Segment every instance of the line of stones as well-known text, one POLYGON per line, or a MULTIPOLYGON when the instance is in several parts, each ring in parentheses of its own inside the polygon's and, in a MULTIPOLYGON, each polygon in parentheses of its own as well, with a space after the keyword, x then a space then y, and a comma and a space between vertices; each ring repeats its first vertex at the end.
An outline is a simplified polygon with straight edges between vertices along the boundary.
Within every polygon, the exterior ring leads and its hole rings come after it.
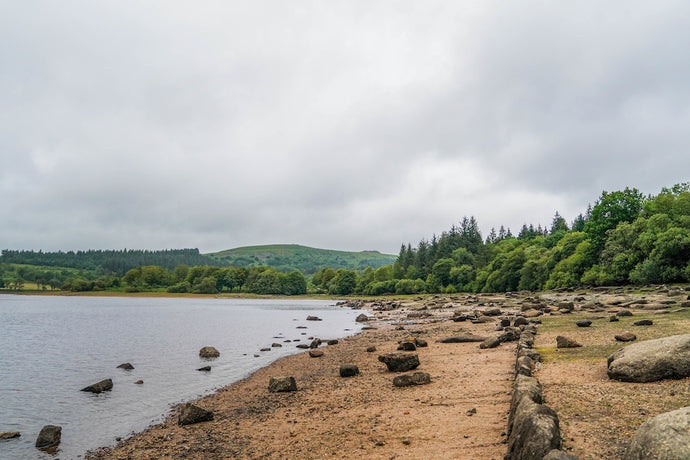
POLYGON ((541 361, 541 355, 533 348, 536 332, 536 324, 531 323, 523 327, 517 347, 517 355, 515 369, 515 375, 508 422, 508 452, 503 459, 508 460, 577 460, 577 457, 563 451, 558 416, 551 408, 544 404, 541 384, 532 375, 536 362, 541 361))

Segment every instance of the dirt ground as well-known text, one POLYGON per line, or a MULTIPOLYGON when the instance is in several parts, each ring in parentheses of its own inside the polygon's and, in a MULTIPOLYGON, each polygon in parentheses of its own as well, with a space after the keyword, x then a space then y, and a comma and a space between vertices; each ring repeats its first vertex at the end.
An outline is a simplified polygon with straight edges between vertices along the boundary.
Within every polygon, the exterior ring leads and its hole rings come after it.
POLYGON ((167 421, 119 443, 116 447, 88 453, 89 459, 257 459, 333 458, 356 459, 502 459, 506 451, 507 418, 514 374, 515 342, 505 343, 494 349, 480 350, 477 343, 442 344, 436 341, 463 332, 495 337, 497 317, 480 324, 450 321, 453 313, 500 308, 503 315, 535 313, 528 305, 538 303, 545 307, 534 346, 544 358, 533 374, 542 383, 545 401, 559 416, 564 449, 582 459, 620 459, 637 428, 651 416, 690 405, 690 379, 640 384, 609 381, 606 372, 606 357, 625 345, 612 337, 625 330, 637 334, 637 341, 690 332, 690 315, 687 291, 676 292, 661 288, 641 290, 623 289, 574 293, 439 296, 398 302, 392 311, 377 311, 373 329, 322 348, 324 357, 310 358, 307 352, 285 358, 243 380, 195 403, 214 412, 214 421, 178 427, 175 410, 167 421), (392 386, 393 376, 377 358, 382 354, 395 351, 399 341, 411 337, 426 339, 428 347, 416 349, 421 364, 417 370, 431 374, 431 384, 402 388, 392 386), (295 377, 299 391, 291 393, 268 393, 269 377, 289 375, 295 377), (556 335, 564 335, 584 345, 580 348, 556 349, 556 335), (341 364, 357 364, 360 375, 348 378, 338 376, 341 364), (634 314, 611 323, 608 318, 624 307, 634 314), (558 313, 559 304, 572 301, 572 313, 558 313), (585 318, 593 320, 589 328, 578 328, 574 321, 585 318), (653 326, 632 326, 638 319, 653 319, 653 326), (375 345, 375 353, 365 350, 375 345))

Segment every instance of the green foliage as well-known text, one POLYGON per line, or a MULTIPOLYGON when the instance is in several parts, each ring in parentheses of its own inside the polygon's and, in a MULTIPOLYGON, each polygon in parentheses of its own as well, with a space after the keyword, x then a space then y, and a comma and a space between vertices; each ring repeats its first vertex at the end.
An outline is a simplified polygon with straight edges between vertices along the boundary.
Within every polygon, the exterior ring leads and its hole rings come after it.
POLYGON ((597 257, 604 246, 608 231, 615 229, 621 221, 631 223, 639 216, 644 204, 644 196, 635 188, 631 189, 627 187, 622 191, 608 192, 604 191, 592 209, 584 230, 587 234, 591 242, 593 252, 597 257))

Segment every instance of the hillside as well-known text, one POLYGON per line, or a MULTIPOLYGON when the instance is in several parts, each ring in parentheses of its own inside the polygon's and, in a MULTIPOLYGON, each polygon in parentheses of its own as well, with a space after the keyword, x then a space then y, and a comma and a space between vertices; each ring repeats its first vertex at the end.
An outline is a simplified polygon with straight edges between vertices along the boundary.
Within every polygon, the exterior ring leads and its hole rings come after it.
POLYGON ((360 270, 369 267, 375 268, 395 262, 398 256, 394 255, 383 254, 377 251, 370 251, 352 252, 322 249, 296 245, 260 245, 235 248, 205 255, 214 259, 221 265, 240 266, 246 267, 263 265, 275 268, 277 270, 299 270, 306 274, 314 274, 319 268, 328 267, 335 269, 343 268, 360 270))

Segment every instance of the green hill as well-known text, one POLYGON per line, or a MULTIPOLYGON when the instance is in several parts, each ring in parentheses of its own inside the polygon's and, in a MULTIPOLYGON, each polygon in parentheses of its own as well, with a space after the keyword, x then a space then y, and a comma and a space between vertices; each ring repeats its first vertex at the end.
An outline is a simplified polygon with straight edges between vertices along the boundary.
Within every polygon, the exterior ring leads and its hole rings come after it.
POLYGON ((312 274, 321 268, 328 267, 335 269, 341 268, 361 270, 367 267, 375 268, 392 263, 397 259, 396 255, 383 254, 377 251, 371 251, 351 252, 313 248, 297 245, 261 245, 235 248, 205 255, 218 261, 219 265, 242 266, 246 267, 263 265, 275 268, 277 270, 299 270, 306 274, 312 274))

